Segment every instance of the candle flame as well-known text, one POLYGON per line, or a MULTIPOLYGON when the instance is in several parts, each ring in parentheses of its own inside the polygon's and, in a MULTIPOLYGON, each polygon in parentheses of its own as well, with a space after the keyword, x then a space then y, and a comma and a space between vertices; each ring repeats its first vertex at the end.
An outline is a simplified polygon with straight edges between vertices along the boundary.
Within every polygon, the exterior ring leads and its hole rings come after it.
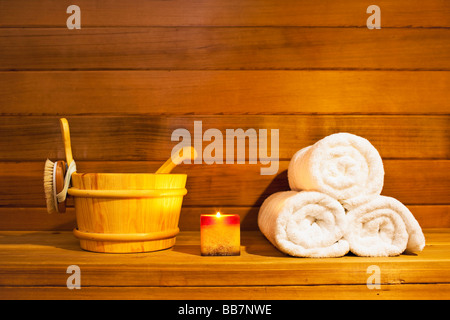
POLYGON ((216 215, 218 218, 222 215, 221 214, 220 212, 217 212, 216 215))

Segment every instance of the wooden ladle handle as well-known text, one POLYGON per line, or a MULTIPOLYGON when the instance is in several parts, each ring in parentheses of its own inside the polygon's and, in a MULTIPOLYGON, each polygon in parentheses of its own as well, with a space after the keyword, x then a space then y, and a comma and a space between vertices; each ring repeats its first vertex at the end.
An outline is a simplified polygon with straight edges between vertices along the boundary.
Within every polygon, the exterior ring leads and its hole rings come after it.
POLYGON ((175 166, 176 166, 181 163, 186 159, 193 159, 197 158, 197 151, 191 146, 187 147, 184 147, 176 152, 175 152, 173 156, 168 159, 156 172, 156 174, 167 174, 171 172, 175 166), (180 155, 180 150, 182 153, 181 157, 180 155))

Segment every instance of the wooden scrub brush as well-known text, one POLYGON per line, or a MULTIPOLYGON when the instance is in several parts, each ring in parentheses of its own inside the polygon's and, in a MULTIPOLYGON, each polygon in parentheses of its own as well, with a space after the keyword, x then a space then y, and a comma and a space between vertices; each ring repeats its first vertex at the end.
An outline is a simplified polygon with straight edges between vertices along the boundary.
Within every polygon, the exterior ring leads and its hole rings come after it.
POLYGON ((46 160, 44 170, 44 189, 48 213, 64 213, 66 210, 66 197, 72 173, 76 171, 76 167, 72 156, 69 127, 67 120, 63 117, 60 122, 64 142, 66 159, 67 161, 67 167, 65 161, 59 161, 53 162, 48 159, 46 160))
POLYGON ((64 213, 66 210, 65 201, 58 203, 57 199, 57 195, 62 191, 64 187, 65 165, 65 161, 59 161, 53 162, 47 159, 45 163, 44 174, 44 190, 46 199, 47 209, 47 213, 64 213))

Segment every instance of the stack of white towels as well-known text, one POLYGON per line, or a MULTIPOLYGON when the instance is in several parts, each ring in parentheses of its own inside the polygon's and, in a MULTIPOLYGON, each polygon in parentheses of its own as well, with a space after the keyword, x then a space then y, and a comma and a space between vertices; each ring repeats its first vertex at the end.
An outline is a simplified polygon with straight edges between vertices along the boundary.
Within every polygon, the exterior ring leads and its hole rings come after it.
POLYGON ((303 257, 341 257, 350 251, 356 255, 376 257, 399 255, 405 251, 414 252, 421 251, 425 245, 425 239, 420 226, 408 208, 392 197, 381 196, 384 180, 384 170, 382 160, 378 152, 367 139, 348 133, 337 133, 326 137, 312 145, 298 151, 291 159, 288 170, 288 178, 291 191, 278 192, 268 197, 261 206, 258 217, 258 224, 261 231, 273 245, 281 251, 292 256, 303 257))

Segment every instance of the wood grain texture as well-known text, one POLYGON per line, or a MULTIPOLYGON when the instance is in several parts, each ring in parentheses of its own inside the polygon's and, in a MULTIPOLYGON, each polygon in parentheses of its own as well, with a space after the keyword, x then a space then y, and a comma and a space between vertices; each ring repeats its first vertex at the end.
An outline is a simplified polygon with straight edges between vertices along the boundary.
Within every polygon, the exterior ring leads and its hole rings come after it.
MULTIPOLYGON (((213 1, 203 0, 192 0, 188 1, 178 0, 164 1, 150 0, 134 0, 131 6, 129 1, 123 0, 77 0, 77 4, 82 10, 82 27, 103 26, 258 26, 352 26, 365 27, 367 18, 366 9, 370 5, 357 0, 337 1, 327 0, 318 2, 313 0, 285 0, 281 3, 276 0, 217 0, 213 1)), ((430 0, 425 2, 418 0, 400 0, 394 1, 378 0, 377 5, 381 8, 382 16, 382 27, 450 27, 448 17, 450 10, 448 2, 444 0, 430 0)), ((67 7, 73 2, 67 1, 42 0, 38 2, 30 0, 16 0, 12 2, 0 1, 0 26, 31 27, 42 26, 65 28, 65 20, 69 15, 65 13, 67 7)))
POLYGON ((173 129, 184 127, 192 131, 194 120, 202 120, 204 129, 217 128, 224 133, 227 128, 280 128, 280 168, 278 177, 260 177, 258 165, 181 167, 189 173, 186 217, 180 221, 181 226, 196 228, 198 212, 224 206, 237 208, 244 218, 245 227, 254 228, 257 207, 270 192, 287 189, 284 169, 294 152, 331 133, 348 131, 368 138, 380 152, 385 161, 387 175, 385 193, 411 205, 422 225, 448 226, 448 176, 450 107, 448 96, 450 61, 449 3, 443 0, 379 1, 382 12, 382 30, 368 30, 365 25, 368 5, 356 0, 316 2, 309 0, 279 2, 274 0, 188 1, 120 1, 78 1, 82 11, 82 30, 67 30, 65 24, 68 1, 0 1, 0 61, 0 190, 0 213, 5 226, 17 227, 22 221, 14 221, 13 214, 18 210, 17 217, 30 218, 22 227, 36 223, 35 228, 68 228, 75 222, 64 216, 45 222, 29 211, 43 207, 41 187, 41 165, 47 156, 54 160, 64 158, 57 120, 58 115, 68 115, 73 133, 74 154, 83 169, 98 171, 145 172, 166 159, 175 143, 169 140, 173 129), (214 197, 205 200, 198 194, 211 189, 214 197), (224 194, 224 186, 234 190, 224 194))
MULTIPOLYGON (((188 175, 186 187, 188 192, 183 201, 183 206, 206 206, 211 207, 232 206, 260 206, 264 199, 274 192, 288 190, 287 171, 289 161, 280 161, 278 174, 271 176, 260 175, 260 164, 207 165, 179 165, 173 173, 184 173, 188 175)), ((450 204, 450 196, 448 192, 450 185, 450 160, 384 160, 385 184, 381 194, 391 196, 406 204, 450 204)), ((43 193, 42 178, 44 162, 0 162, 0 206, 33 207, 45 207, 45 201, 43 193)), ((159 167, 160 162, 85 162, 81 161, 77 163, 78 173, 117 172, 152 172, 159 167)), ((68 205, 72 204, 69 198, 68 205)))
MULTIPOLYGON (((0 231, 72 231, 76 226, 76 222, 75 211, 73 207, 69 207, 66 214, 48 215, 45 208, 41 207, 0 207, 0 231)), ((241 230, 246 231, 258 231, 257 219, 259 207, 228 207, 224 206, 210 207, 193 207, 183 206, 181 212, 179 224, 180 231, 200 231, 200 215, 213 213, 219 210, 224 213, 240 214, 241 224, 241 230)), ((406 205, 413 214, 422 228, 450 228, 450 205, 406 205)))
POLYGON ((360 1, 268 0, 169 0, 76 0, 82 11, 82 30, 67 30, 66 25, 68 1, 0 0, 0 245, 0 299, 211 299, 450 299, 450 229, 425 229, 427 247, 418 255, 403 255, 393 258, 361 258, 350 255, 337 259, 293 259, 281 254, 257 231, 258 208, 268 195, 288 188, 286 171, 289 159, 296 151, 332 133, 346 131, 368 138, 382 154, 386 172, 383 193, 406 203, 423 228, 450 227, 450 109, 448 89, 450 85, 450 2, 445 0, 380 0, 382 30, 367 30, 367 4, 360 1), (170 140, 173 129, 186 128, 193 132, 193 121, 203 120, 203 129, 257 129, 280 129, 280 162, 277 176, 260 176, 260 165, 181 165, 174 171, 189 174, 179 225, 182 231, 173 249, 143 254, 111 255, 81 251, 79 242, 70 231, 76 224, 72 198, 66 215, 46 215, 42 176, 45 158, 64 159, 58 117, 67 115, 71 126, 74 156, 80 172, 153 172, 166 160, 176 142, 170 140), (241 257, 200 257, 199 215, 216 211, 240 214, 242 226, 241 257), (66 268, 74 263, 82 269, 82 290, 68 290, 66 268), (367 267, 375 264, 381 268, 381 290, 367 290, 367 267))
POLYGON ((339 258, 309 259, 290 258, 275 249, 259 232, 243 232, 241 239, 241 255, 232 257, 200 257, 199 232, 182 232, 177 238, 177 243, 173 249, 150 253, 118 255, 98 254, 82 251, 77 241, 70 232, 1 232, 0 243, 0 286, 48 286, 65 287, 67 279, 66 269, 68 265, 77 264, 82 272, 81 293, 84 287, 99 286, 130 287, 135 286, 187 287, 194 286, 281 286, 326 285, 366 285, 368 276, 367 267, 375 264, 381 268, 381 285, 449 283, 450 261, 450 242, 448 228, 439 230, 425 230, 425 237, 429 240, 424 250, 416 255, 403 255, 387 258, 366 258, 349 255, 339 258))
POLYGON ((421 72, 407 71, 401 72, 387 71, 289 71, 268 70, 262 71, 80 71, 0 72, 0 114, 72 115, 119 114, 243 114, 349 113, 358 114, 427 114, 450 113, 448 90, 450 86, 450 72, 442 71, 421 72))
POLYGON ((77 31, 55 28, 1 28, 0 33, 0 70, 116 70, 120 69, 195 70, 329 69, 377 69, 400 70, 450 70, 450 30, 438 28, 428 29, 418 28, 369 30, 365 28, 350 28, 240 27, 179 27, 150 27, 146 28, 115 28, 113 32, 107 28, 83 28, 77 31))
MULTIPOLYGON (((127 160, 142 161, 153 160, 166 161, 179 140, 171 142, 172 132, 179 128, 188 129, 194 142, 194 121, 202 121, 203 132, 210 128, 215 128, 221 131, 224 138, 223 147, 226 148, 226 129, 266 129, 270 133, 270 129, 279 129, 279 159, 288 160, 300 149, 312 144, 330 134, 340 132, 349 132, 366 138, 376 147, 383 159, 450 159, 450 133, 448 129, 450 122, 450 115, 432 116, 330 115, 250 115, 194 116, 106 116, 72 116, 67 118, 70 123, 73 155, 77 161, 88 160, 127 160)), ((47 157, 53 160, 65 159, 58 117, 40 117, 2 116, 0 120, 0 161, 44 161, 47 157)), ((206 141, 203 148, 211 143, 206 141)))
POLYGON ((37 296, 41 300, 138 300, 231 300, 342 300, 447 300, 450 296, 450 284, 391 284, 381 286, 380 290, 368 290, 366 285, 324 285, 302 286, 257 286, 209 287, 205 286, 165 287, 84 287, 80 290, 71 290, 61 287, 26 287, 14 286, 2 287, 0 291, 0 300, 35 300, 37 296))

